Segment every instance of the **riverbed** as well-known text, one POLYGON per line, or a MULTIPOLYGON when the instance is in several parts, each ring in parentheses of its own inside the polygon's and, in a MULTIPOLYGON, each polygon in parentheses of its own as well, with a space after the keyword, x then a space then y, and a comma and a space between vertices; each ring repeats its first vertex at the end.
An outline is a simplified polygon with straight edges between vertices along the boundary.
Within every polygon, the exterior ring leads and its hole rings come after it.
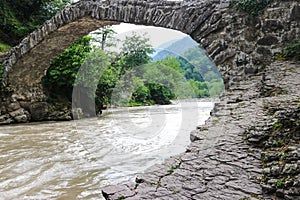
POLYGON ((112 184, 119 184, 135 178, 136 174, 141 173, 155 164, 160 163, 171 156, 184 152, 190 141, 190 132, 198 125, 203 124, 208 117, 216 101, 207 99, 206 100, 178 101, 171 105, 117 108, 105 110, 102 116, 95 118, 64 122, 52 122, 34 123, 0 126, 0 200, 15 199, 102 199, 101 187, 112 184))

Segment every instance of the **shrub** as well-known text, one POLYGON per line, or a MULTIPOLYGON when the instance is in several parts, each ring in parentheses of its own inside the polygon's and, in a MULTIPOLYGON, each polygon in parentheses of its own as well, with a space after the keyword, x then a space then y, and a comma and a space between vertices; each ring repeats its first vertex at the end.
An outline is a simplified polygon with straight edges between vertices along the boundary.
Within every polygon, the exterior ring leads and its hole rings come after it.
POLYGON ((278 182, 275 183, 276 188, 283 188, 285 185, 285 180, 284 179, 280 179, 276 181, 278 182))
POLYGON ((134 95, 132 95, 135 102, 145 103, 149 101, 150 99, 150 92, 149 88, 143 85, 138 88, 137 89, 133 94, 134 95))
POLYGON ((151 99, 157 104, 163 105, 172 103, 170 101, 170 100, 175 99, 176 96, 175 95, 169 88, 161 84, 157 83, 150 83, 146 85, 148 87, 150 91, 151 99))
POLYGON ((282 55, 285 58, 291 59, 300 60, 300 39, 296 39, 294 43, 290 44, 288 44, 286 48, 283 50, 282 55))
POLYGON ((236 2, 235 1, 234 6, 239 10, 244 11, 248 13, 248 14, 254 16, 252 15, 257 15, 263 12, 263 11, 270 2, 270 0, 240 0, 236 2))

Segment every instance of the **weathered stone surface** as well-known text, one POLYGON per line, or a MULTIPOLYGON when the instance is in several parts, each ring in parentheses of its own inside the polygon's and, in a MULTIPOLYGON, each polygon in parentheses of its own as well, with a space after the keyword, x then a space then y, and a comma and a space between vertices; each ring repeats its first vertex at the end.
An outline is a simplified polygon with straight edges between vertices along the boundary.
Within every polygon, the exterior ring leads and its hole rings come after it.
POLYGON ((105 198, 109 198, 107 197, 112 196, 113 199, 128 198, 126 197, 134 196, 135 192, 130 190, 130 188, 128 188, 128 187, 124 185, 125 186, 118 187, 120 186, 111 186, 103 189, 102 192, 102 193, 105 198), (118 195, 115 195, 116 194, 118 195))
POLYGON ((13 122, 13 120, 9 114, 4 114, 6 115, 1 115, 0 118, 0 122, 1 126, 3 124, 9 124, 13 122))
POLYGON ((282 172, 287 174, 298 173, 299 173, 300 170, 298 164, 296 163, 292 164, 285 164, 285 165, 282 172))
MULTIPOLYGON (((268 32, 279 31, 277 30, 282 30, 284 27, 281 21, 277 19, 268 19, 266 20, 265 21, 263 27, 264 31, 268 32)), ((276 40, 275 38, 274 40, 276 40)))
POLYGON ((294 20, 300 20, 300 5, 299 4, 295 4, 292 8, 292 13, 291 18, 294 20))
POLYGON ((22 108, 19 109, 15 111, 10 112, 9 115, 14 118, 20 115, 24 115, 25 114, 25 110, 22 108))
POLYGON ((257 49, 257 53, 263 55, 264 56, 268 56, 272 55, 271 50, 270 52, 269 48, 262 47, 258 47, 257 49))
POLYGON ((24 114, 22 115, 17 116, 14 118, 17 123, 28 122, 29 121, 28 116, 29 115, 24 114))
POLYGON ((21 108, 18 109, 11 112, 9 112, 9 115, 5 115, 0 117, 0 123, 5 124, 9 123, 8 122, 12 123, 13 122, 21 123, 24 122, 28 122, 30 119, 30 114, 25 109, 21 108))
POLYGON ((271 45, 275 45, 279 42, 278 41, 277 37, 276 37, 272 35, 267 35, 257 41, 257 44, 262 45, 270 46, 271 45))

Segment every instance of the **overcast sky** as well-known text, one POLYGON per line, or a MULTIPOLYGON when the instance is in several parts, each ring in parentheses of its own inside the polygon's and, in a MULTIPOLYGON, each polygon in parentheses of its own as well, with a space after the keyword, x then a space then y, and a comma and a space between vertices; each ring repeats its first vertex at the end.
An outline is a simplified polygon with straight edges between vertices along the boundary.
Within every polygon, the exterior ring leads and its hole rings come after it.
POLYGON ((113 25, 113 29, 117 32, 117 36, 115 36, 119 39, 124 40, 126 36, 130 36, 134 32, 135 32, 142 35, 142 34, 146 33, 147 37, 151 38, 150 39, 150 43, 153 47, 157 47, 167 42, 180 39, 186 36, 184 33, 170 29, 162 28, 161 27, 145 26, 131 24, 123 23, 119 24, 121 25, 113 25))

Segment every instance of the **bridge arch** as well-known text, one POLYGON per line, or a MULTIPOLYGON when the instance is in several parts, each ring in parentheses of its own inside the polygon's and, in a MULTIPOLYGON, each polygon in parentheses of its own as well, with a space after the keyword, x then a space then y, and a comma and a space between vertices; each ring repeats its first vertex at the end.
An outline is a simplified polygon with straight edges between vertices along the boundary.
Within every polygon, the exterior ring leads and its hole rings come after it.
POLYGON ((51 19, 45 22, 42 27, 38 29, 22 40, 20 44, 12 49, 0 58, 0 62, 5 68, 3 76, 4 82, 14 95, 13 101, 40 102, 45 100, 42 87, 41 80, 48 68, 52 59, 61 53, 73 42, 77 39, 100 27, 121 22, 162 27, 181 31, 189 35, 205 49, 208 55, 214 62, 222 75, 227 88, 252 74, 262 70, 263 63, 269 61, 274 53, 279 50, 284 42, 299 37, 299 16, 293 17, 293 10, 299 10, 299 4, 294 1, 275 1, 265 13, 263 17, 249 17, 247 13, 237 12, 230 4, 231 0, 170 1, 162 0, 158 1, 152 0, 108 0, 104 1, 98 0, 81 0, 65 8, 51 19), (282 12, 276 14, 271 8, 278 4, 282 12), (283 30, 293 33, 286 35, 283 30))
MULTIPOLYGON (((199 43, 210 31, 217 29, 209 26, 219 26, 217 22, 229 6, 229 1, 209 1, 187 2, 165 1, 140 1, 136 0, 130 1, 104 1, 82 0, 69 6, 64 9, 51 19, 45 22, 43 26, 22 40, 20 44, 12 49, 6 56, 3 63, 5 67, 4 79, 11 90, 27 99, 42 100, 43 96, 40 82, 50 64, 51 60, 61 53, 73 42, 77 39, 100 27, 111 24, 116 24, 123 22, 155 26, 178 30, 190 35, 199 43), (199 30, 200 26, 204 30, 199 30)), ((213 60, 218 63, 218 59, 213 60)), ((216 57, 213 53, 211 56, 216 57)))

